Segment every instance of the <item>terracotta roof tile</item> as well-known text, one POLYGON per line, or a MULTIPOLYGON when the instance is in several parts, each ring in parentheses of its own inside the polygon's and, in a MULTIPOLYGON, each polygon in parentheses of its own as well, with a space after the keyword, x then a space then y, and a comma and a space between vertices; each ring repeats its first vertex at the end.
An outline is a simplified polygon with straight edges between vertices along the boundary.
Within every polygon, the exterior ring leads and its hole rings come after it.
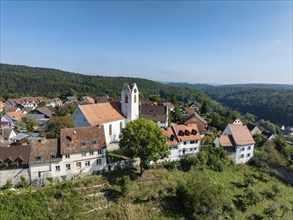
POLYGON ((61 161, 62 158, 60 154, 60 148, 59 144, 58 139, 43 139, 39 140, 32 140, 30 143, 31 149, 30 160, 30 164, 35 164, 53 162, 61 161))
POLYGON ((196 140, 200 140, 200 135, 196 124, 191 124, 189 125, 172 125, 172 127, 173 129, 180 141, 196 140))
POLYGON ((14 121, 16 121, 20 119, 24 116, 22 112, 20 111, 16 111, 18 112, 7 112, 6 114, 14 121))
POLYGON ((235 146, 235 145, 232 135, 221 135, 219 138, 220 145, 223 147, 228 147, 235 146))
POLYGON ((101 103, 86 105, 80 105, 79 108, 84 115, 87 120, 91 125, 95 125, 108 122, 124 119, 125 118, 120 110, 119 106, 118 108, 119 103, 112 102, 114 103, 101 103))
POLYGON ((177 138, 172 129, 173 128, 167 127, 169 128, 163 128, 161 129, 163 133, 163 135, 167 138, 167 142, 168 146, 175 146, 179 144, 179 142, 177 138))
POLYGON ((105 140, 104 128, 102 124, 98 127, 96 126, 80 127, 61 129, 60 137, 61 145, 61 154, 67 154, 87 151, 91 150, 100 149, 106 147, 105 140))
POLYGON ((86 96, 85 95, 84 100, 87 100, 90 104, 94 104, 95 102, 95 101, 92 97, 88 96, 86 96))
POLYGON ((254 144, 255 142, 249 130, 246 126, 247 125, 239 124, 229 124, 228 126, 230 129, 234 140, 236 145, 243 145, 254 144))

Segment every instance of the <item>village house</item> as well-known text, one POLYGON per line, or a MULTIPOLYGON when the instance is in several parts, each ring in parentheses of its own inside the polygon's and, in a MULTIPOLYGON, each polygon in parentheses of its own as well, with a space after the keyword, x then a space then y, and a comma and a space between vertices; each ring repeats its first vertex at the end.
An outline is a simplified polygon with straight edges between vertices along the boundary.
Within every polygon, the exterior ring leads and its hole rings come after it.
POLYGON ((125 84, 121 93, 121 102, 117 101, 103 103, 99 103, 86 105, 79 105, 75 111, 72 116, 74 120, 75 127, 82 127, 96 125, 103 125, 105 134, 106 144, 119 141, 119 137, 121 130, 125 127, 127 123, 134 120, 138 118, 139 114, 139 93, 136 84, 129 85, 125 84))
POLYGON ((50 99, 46 100, 46 106, 50 106, 55 108, 57 106, 61 106, 63 104, 61 99, 59 98, 52 98, 54 99, 50 99))
POLYGON ((246 124, 246 125, 250 132, 252 136, 257 134, 261 134, 262 132, 258 126, 253 124, 246 124))
POLYGON ((47 100, 43 97, 20 97, 22 98, 14 99, 8 99, 5 103, 6 106, 11 107, 17 107, 21 108, 30 107, 37 107, 37 106, 40 102, 44 102, 47 100))
POLYGON ((95 102, 95 101, 92 97, 88 96, 84 96, 83 98, 82 96, 82 103, 87 104, 94 104, 95 102))
POLYGON ((193 102, 189 104, 189 108, 194 109, 197 111, 199 111, 199 109, 196 103, 193 102))
POLYGON ((30 146, 26 145, 22 145, 24 146, 18 146, 0 147, 0 187, 6 184, 8 180, 11 180, 13 184, 18 184, 22 175, 25 179, 29 180, 29 166, 30 150, 30 146))
POLYGON ((12 126, 14 127, 17 126, 17 122, 23 117, 24 117, 24 115, 21 111, 17 111, 15 112, 7 112, 1 119, 2 122, 7 122, 12 126))
POLYGON ((237 164, 249 162, 248 161, 253 157, 254 153, 254 146, 255 142, 249 130, 245 124, 240 123, 237 121, 236 123, 230 124, 226 127, 222 134, 214 140, 214 143, 216 147, 221 147, 228 153, 228 157, 235 161, 237 164))
POLYGON ((140 108, 140 118, 142 118, 153 121, 154 122, 161 128, 165 128, 168 127, 168 107, 164 105, 141 105, 140 108))
POLYGON ((48 121, 49 120, 54 117, 56 116, 55 109, 54 107, 49 106, 46 106, 42 107, 38 107, 28 113, 29 116, 34 119, 37 119, 39 124, 38 127, 41 128, 45 128, 46 125, 48 121))
POLYGON ((49 179, 56 182, 60 181, 64 178, 70 179, 76 176, 83 176, 99 172, 105 169, 107 161, 106 160, 106 146, 103 126, 88 126, 90 127, 69 128, 61 129, 60 140, 56 139, 47 139, 43 138, 40 140, 32 140, 30 144, 31 146, 31 151, 29 172, 31 176, 31 182, 48 183, 49 179))
POLYGON ((195 112, 190 116, 190 117, 185 120, 184 124, 188 125, 189 124, 196 124, 201 135, 204 135, 205 132, 207 127, 207 121, 200 116, 200 115, 195 112))
POLYGON ((170 161, 180 160, 183 156, 187 155, 191 155, 194 156, 199 152, 200 148, 200 140, 201 138, 196 124, 184 125, 178 125, 172 124, 171 127, 163 128, 161 129, 164 135, 167 139, 167 143, 169 147, 170 151, 170 154, 167 160, 170 161))

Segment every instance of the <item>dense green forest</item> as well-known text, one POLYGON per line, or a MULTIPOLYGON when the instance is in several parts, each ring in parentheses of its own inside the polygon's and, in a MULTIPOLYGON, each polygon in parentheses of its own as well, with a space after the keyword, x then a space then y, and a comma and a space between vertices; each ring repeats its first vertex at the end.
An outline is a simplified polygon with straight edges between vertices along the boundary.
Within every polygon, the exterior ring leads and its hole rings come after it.
POLYGON ((266 84, 246 84, 219 86, 213 86, 205 84, 172 83, 168 84, 163 84, 149 80, 139 78, 121 77, 92 76, 67 72, 55 69, 31 67, 18 65, 0 64, 0 100, 28 95, 29 96, 34 96, 38 95, 50 97, 54 97, 58 96, 64 98, 69 95, 90 95, 92 96, 104 94, 114 98, 119 98, 124 82, 130 84, 135 82, 138 84, 141 98, 145 100, 149 99, 151 95, 157 95, 160 99, 170 101, 175 104, 181 104, 196 101, 200 106, 206 99, 211 110, 218 110, 222 107, 216 103, 213 99, 230 108, 238 111, 244 114, 248 112, 256 115, 258 119, 264 119, 280 125, 292 125, 293 121, 293 93, 292 86, 288 85, 266 84))
POLYGON ((256 115, 259 119, 263 118, 263 119, 272 121, 274 123, 281 125, 293 125, 293 90, 287 90, 264 88, 242 87, 214 87, 204 91, 208 95, 222 104, 238 111, 244 114, 248 112, 256 115))
POLYGON ((202 84, 174 83, 171 84, 172 85, 190 88, 203 91, 213 99, 225 106, 238 111, 245 115, 248 112, 258 117, 258 119, 262 119, 269 120, 274 123, 281 125, 293 125, 293 90, 292 85, 266 84, 239 84, 235 85, 213 86, 202 84))
POLYGON ((23 96, 26 95, 34 96, 38 95, 50 97, 54 97, 58 96, 62 98, 68 95, 93 95, 91 96, 105 94, 115 98, 119 98, 124 83, 130 84, 135 82, 139 87, 141 98, 147 100, 150 95, 158 94, 161 99, 165 99, 173 102, 174 103, 178 102, 181 103, 195 100, 201 103, 206 99, 210 99, 203 92, 194 90, 189 88, 178 87, 174 88, 174 87, 149 80, 139 78, 123 77, 92 76, 62 71, 54 69, 32 67, 17 65, 0 64, 0 98, 4 99, 23 96))

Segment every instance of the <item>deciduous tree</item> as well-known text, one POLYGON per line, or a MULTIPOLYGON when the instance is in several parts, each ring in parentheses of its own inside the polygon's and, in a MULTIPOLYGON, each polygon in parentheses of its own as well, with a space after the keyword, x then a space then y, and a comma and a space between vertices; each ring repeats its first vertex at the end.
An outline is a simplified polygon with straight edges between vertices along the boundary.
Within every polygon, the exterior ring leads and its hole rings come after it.
POLYGON ((121 149, 123 149, 126 154, 132 157, 139 157, 141 161, 140 168, 140 172, 142 176, 143 173, 143 169, 148 165, 150 161, 155 161, 167 157, 169 153, 169 149, 166 143, 166 139, 162 132, 158 126, 158 125, 151 121, 144 119, 139 119, 128 123, 126 127, 122 129, 120 139, 119 145, 121 149))

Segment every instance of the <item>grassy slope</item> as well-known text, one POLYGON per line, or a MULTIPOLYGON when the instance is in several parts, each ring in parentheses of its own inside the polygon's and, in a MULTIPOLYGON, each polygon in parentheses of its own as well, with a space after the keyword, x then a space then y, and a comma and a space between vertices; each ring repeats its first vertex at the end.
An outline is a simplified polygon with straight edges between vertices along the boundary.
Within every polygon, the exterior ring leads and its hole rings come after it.
MULTIPOLYGON (((61 216, 73 219, 135 219, 176 219, 185 218, 180 209, 180 204, 177 203, 175 196, 175 189, 177 181, 185 178, 190 175, 204 175, 209 177, 214 181, 225 189, 225 199, 231 201, 234 195, 240 194, 244 194, 244 188, 237 187, 235 183, 242 183, 245 173, 256 174, 257 172, 252 168, 245 165, 232 167, 227 168, 224 172, 220 173, 209 170, 184 172, 180 171, 169 171, 163 168, 159 168, 147 170, 142 178, 137 177, 135 174, 131 174, 132 181, 130 193, 125 197, 119 196, 120 187, 117 184, 121 176, 125 175, 125 172, 118 172, 103 176, 93 176, 83 179, 42 189, 37 189, 38 191, 31 194, 26 192, 26 190, 18 195, 0 195, 0 219, 12 219, 25 217, 34 219, 42 217, 45 218, 57 219, 61 216), (85 196, 91 194, 95 196, 85 196)), ((276 184, 280 187, 281 191, 275 200, 262 199, 262 201, 255 206, 249 206, 247 211, 243 213, 237 210, 236 213, 237 219, 243 219, 254 214, 262 214, 264 209, 271 204, 275 204, 278 208, 282 205, 286 205, 291 209, 290 201, 293 201, 293 188, 284 184, 275 178, 266 175, 268 182, 266 183, 262 182, 256 183, 251 187, 253 191, 260 193, 267 189, 271 191, 271 185, 276 184)), ((290 219, 292 212, 287 212, 283 219, 290 219)), ((278 217, 282 213, 278 211, 278 217)))

